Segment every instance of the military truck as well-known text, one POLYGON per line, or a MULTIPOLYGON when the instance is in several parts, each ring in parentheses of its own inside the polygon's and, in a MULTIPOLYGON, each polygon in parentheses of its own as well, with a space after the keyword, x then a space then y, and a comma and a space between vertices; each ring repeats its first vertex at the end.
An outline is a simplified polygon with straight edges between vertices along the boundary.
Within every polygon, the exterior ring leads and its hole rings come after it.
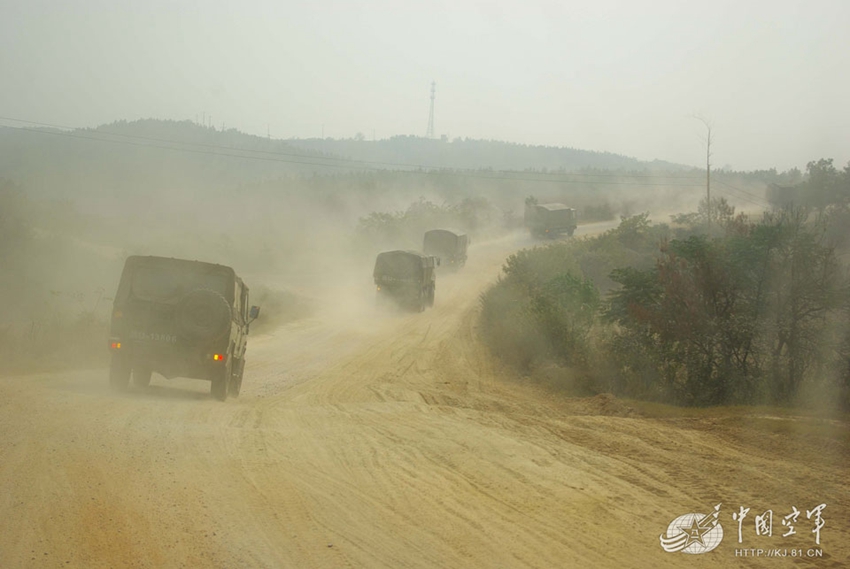
POLYGON ((534 201, 526 200, 524 219, 525 225, 535 237, 556 238, 563 233, 572 236, 577 226, 577 215, 576 210, 560 203, 539 204, 534 201))
POLYGON ((148 386, 154 371, 168 378, 181 377, 203 379, 211 382, 211 395, 222 402, 229 396, 237 397, 241 390, 249 325, 259 316, 259 306, 249 306, 249 289, 230 267, 204 262, 152 256, 130 256, 126 260, 114 301, 109 338, 111 361, 109 376, 110 384, 117 389, 126 389, 132 376, 133 383, 140 387, 148 386))
POLYGON ((377 290, 377 298, 379 305, 389 300, 401 307, 423 312, 426 306, 433 306, 435 296, 436 268, 441 262, 435 257, 415 251, 396 250, 383 252, 377 256, 373 274, 374 280, 377 290))
POLYGON ((432 255, 439 258, 443 267, 459 268, 465 265, 467 258, 467 250, 469 242, 468 236, 464 233, 457 231, 445 229, 434 229, 424 233, 423 250, 426 255, 432 255))

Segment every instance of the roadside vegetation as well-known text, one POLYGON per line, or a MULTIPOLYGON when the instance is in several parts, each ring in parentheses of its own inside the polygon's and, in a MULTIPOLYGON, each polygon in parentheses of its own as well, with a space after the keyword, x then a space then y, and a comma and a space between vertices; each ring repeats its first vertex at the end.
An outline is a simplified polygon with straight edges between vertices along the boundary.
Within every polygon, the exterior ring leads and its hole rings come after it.
POLYGON ((810 163, 806 177, 796 192, 811 199, 804 206, 786 202, 757 218, 738 213, 723 199, 713 200, 710 229, 705 201, 697 212, 672 216, 670 224, 652 224, 647 213, 622 218, 620 226, 601 235, 522 251, 507 259, 502 279, 482 296, 481 334, 494 353, 526 375, 545 375, 547 381, 581 394, 609 392, 619 396, 691 406, 743 404, 850 406, 850 278, 842 259, 848 251, 846 220, 850 209, 850 170, 830 170, 831 161, 810 163))

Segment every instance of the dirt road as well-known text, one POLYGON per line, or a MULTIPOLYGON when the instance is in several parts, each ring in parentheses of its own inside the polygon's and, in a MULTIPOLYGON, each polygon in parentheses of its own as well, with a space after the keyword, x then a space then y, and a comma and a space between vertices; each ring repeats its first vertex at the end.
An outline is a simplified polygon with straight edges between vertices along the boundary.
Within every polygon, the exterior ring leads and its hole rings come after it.
POLYGON ((439 280, 436 308, 421 314, 375 316, 371 303, 352 300, 373 295, 367 280, 328 303, 317 316, 252 339, 242 397, 223 404, 210 399, 206 382, 156 378, 150 390, 116 394, 107 390, 105 369, 0 379, 0 567, 270 567, 316 568, 485 567, 843 567, 850 556, 847 425, 829 421, 732 410, 651 419, 610 398, 570 399, 545 391, 499 370, 474 337, 479 292, 497 277, 505 255, 525 243, 514 237, 473 247, 466 270, 439 280), (724 540, 716 550, 698 556, 664 552, 658 540, 674 517, 693 512, 707 513, 720 502, 724 540), (755 536, 754 516, 773 508, 773 537, 755 536), (820 546, 816 544, 807 510, 826 502, 820 546), (785 549, 785 558, 745 557, 735 549, 785 549), (801 511, 794 536, 779 522, 794 506, 801 511), (740 546, 732 513, 748 507, 740 546))

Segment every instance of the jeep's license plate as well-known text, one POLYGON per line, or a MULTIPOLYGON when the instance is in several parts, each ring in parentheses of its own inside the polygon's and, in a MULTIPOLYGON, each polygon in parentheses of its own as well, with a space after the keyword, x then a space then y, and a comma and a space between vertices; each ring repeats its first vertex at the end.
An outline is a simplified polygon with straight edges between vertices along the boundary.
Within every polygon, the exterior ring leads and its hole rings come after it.
POLYGON ((177 343, 177 336, 172 334, 166 334, 151 332, 135 331, 131 331, 129 335, 131 339, 138 340, 171 343, 177 343))

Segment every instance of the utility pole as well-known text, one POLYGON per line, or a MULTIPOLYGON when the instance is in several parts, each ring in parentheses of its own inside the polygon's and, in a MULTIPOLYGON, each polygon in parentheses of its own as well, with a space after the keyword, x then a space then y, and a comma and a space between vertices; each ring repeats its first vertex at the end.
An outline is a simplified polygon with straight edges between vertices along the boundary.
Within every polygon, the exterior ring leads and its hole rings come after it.
POLYGON ((435 92, 435 88, 436 84, 433 80, 431 85, 430 104, 430 108, 428 124, 426 135, 426 138, 433 139, 434 137, 434 112, 435 92))
POLYGON ((710 166, 712 135, 712 127, 708 121, 702 117, 694 115, 694 117, 702 122, 707 129, 706 146, 706 189, 707 211, 707 226, 709 233, 711 229, 712 212, 710 192, 710 166))

